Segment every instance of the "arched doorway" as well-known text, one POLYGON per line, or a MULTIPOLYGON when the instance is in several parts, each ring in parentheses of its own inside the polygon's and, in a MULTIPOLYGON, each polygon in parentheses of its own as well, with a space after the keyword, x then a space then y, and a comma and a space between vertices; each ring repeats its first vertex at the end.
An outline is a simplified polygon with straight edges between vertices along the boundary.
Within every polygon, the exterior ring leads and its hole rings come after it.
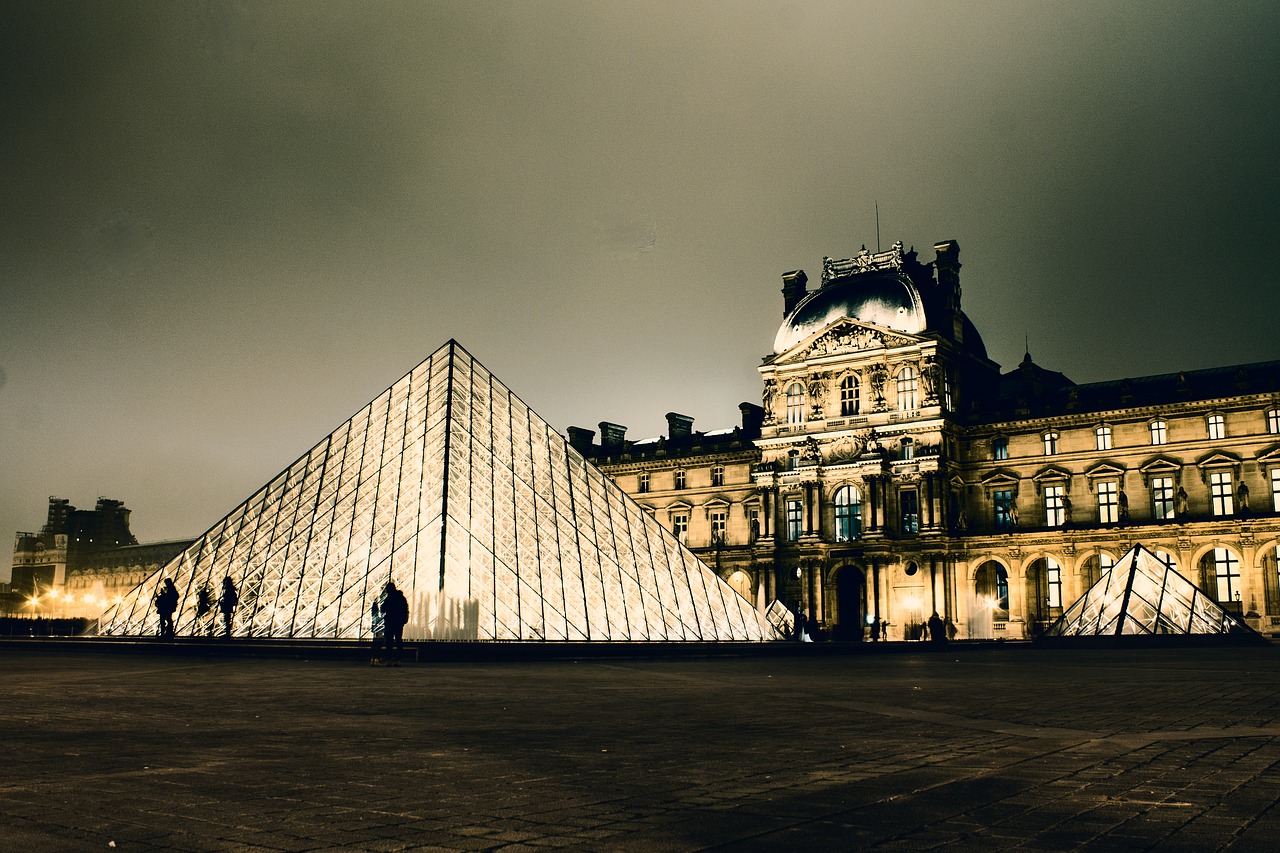
POLYGON ((833 640, 848 641, 861 641, 863 637, 863 627, 865 623, 865 594, 866 584, 865 575, 858 567, 847 565, 838 569, 835 575, 837 607, 836 622, 832 636, 833 640))
POLYGON ((1004 635, 1003 630, 1009 616, 1009 595, 1007 570, 995 560, 988 560, 980 565, 974 575, 974 600, 971 605, 969 615, 969 637, 987 639, 1004 635))
POLYGON ((1061 615, 1064 607, 1063 592, 1063 573, 1060 565, 1053 557, 1042 557, 1032 562, 1028 567, 1026 573, 1026 584, 1027 620, 1033 632, 1037 633, 1043 630, 1061 615))

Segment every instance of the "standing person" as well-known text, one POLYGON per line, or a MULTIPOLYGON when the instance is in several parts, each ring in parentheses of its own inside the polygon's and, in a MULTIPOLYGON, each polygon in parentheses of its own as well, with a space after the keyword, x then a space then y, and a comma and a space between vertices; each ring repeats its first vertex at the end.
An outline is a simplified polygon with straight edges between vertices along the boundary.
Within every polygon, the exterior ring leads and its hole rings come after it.
POLYGON ((214 627, 209 623, 209 617, 213 607, 213 598, 212 591, 207 581, 200 585, 197 593, 196 610, 197 623, 211 635, 214 627))
POLYGON ((238 602, 238 596, 236 588, 229 576, 224 578, 219 602, 219 608, 223 616, 225 637, 229 639, 231 634, 233 615, 238 602))
POLYGON ((948 639, 946 631, 946 624, 935 610, 927 622, 929 635, 931 644, 937 647, 944 647, 948 644, 948 639))
POLYGON ((409 607, 406 597, 395 585, 393 581, 388 581, 385 588, 382 610, 384 625, 387 657, 392 666, 399 666, 399 657, 403 650, 403 630, 409 616, 409 607))
POLYGON ((881 637, 881 622, 878 616, 872 619, 870 634, 872 642, 878 642, 881 637))
POLYGON ((376 666, 386 666, 386 660, 383 656, 383 645, 385 638, 385 622, 380 598, 373 601, 370 612, 371 620, 371 631, 373 635, 371 665, 376 666))
POLYGON ((170 639, 174 637, 175 631, 173 615, 178 603, 179 595, 173 580, 166 578, 153 598, 155 608, 160 618, 159 635, 161 639, 170 639))

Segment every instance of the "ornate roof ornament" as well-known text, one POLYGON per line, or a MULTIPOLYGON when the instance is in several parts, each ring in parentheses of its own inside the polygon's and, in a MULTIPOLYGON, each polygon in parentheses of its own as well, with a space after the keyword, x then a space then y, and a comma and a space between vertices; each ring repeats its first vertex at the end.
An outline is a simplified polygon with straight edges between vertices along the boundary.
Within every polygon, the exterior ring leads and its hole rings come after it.
POLYGON ((902 241, 896 241, 888 251, 872 253, 863 245, 860 251, 853 257, 839 260, 828 257, 823 257, 823 268, 822 281, 823 285, 836 278, 881 270, 902 270, 905 256, 902 241))

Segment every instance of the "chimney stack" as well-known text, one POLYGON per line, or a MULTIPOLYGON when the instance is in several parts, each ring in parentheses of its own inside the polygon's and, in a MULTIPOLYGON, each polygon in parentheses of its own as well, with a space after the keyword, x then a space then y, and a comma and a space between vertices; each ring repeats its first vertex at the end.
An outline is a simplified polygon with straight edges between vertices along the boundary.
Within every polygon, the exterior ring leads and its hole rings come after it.
POLYGON ((584 428, 573 426, 569 426, 567 430, 569 444, 577 451, 585 456, 590 454, 594 441, 595 431, 584 428))
POLYGON ((750 439, 759 438, 765 414, 763 407, 749 402, 744 402, 739 405, 741 416, 741 427, 744 437, 750 439))
POLYGON ((784 297, 784 317, 789 316, 797 305, 807 294, 807 276, 803 270, 797 270, 782 274, 784 285, 781 291, 784 297))
POLYGON ((607 422, 599 422, 599 426, 601 437, 601 445, 604 450, 617 450, 623 448, 625 441, 625 433, 627 428, 625 426, 607 422))
POLYGON ((666 416, 668 427, 668 440, 677 440, 690 437, 692 434, 693 418, 688 416, 672 412, 668 412, 666 416))

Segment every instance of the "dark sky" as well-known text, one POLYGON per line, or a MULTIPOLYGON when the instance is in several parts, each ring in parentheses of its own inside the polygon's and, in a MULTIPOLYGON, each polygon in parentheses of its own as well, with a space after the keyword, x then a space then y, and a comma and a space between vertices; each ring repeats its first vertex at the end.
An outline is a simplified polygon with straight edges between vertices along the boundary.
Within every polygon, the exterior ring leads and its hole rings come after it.
POLYGON ((931 3, 677 2, 7 3, 0 14, 0 531, 38 529, 49 494, 89 507, 100 494, 126 501, 141 540, 195 536, 451 336, 458 340, 558 428, 616 420, 636 438, 662 433, 667 410, 691 414, 701 430, 734 425, 740 400, 759 401, 758 365, 781 319, 780 273, 875 246, 877 200, 884 247, 897 238, 929 255, 937 240, 960 241, 965 305, 997 362, 1012 368, 1028 337, 1036 361, 1083 382, 1280 358, 1275 329, 1280 58, 1280 3, 931 3))

